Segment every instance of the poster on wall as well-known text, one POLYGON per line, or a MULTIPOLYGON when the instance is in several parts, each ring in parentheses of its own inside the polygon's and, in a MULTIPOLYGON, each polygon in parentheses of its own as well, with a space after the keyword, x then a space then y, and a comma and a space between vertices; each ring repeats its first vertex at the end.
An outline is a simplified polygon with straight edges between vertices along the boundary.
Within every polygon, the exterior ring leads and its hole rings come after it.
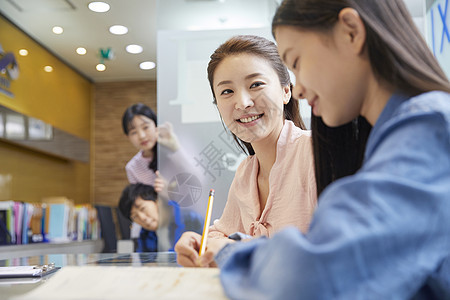
POLYGON ((3 113, 4 112, 0 111, 0 138, 3 138, 4 136, 4 118, 3 113))
POLYGON ((0 43, 0 93, 4 94, 9 97, 14 97, 14 94, 10 90, 11 81, 17 79, 19 75, 19 69, 18 64, 14 55, 12 52, 5 52, 0 43))
POLYGON ((427 13, 428 31, 428 38, 427 40, 433 53, 437 59, 447 76, 450 77, 450 23, 449 0, 436 0, 431 6, 427 13))
POLYGON ((11 112, 7 112, 6 115, 6 121, 5 128, 6 138, 8 139, 17 140, 21 140, 25 139, 26 135, 25 126, 25 119, 23 115, 16 113, 11 112))
POLYGON ((46 123, 41 120, 32 117, 28 117, 28 139, 31 140, 48 140, 52 139, 52 133, 53 133, 51 125, 46 123))

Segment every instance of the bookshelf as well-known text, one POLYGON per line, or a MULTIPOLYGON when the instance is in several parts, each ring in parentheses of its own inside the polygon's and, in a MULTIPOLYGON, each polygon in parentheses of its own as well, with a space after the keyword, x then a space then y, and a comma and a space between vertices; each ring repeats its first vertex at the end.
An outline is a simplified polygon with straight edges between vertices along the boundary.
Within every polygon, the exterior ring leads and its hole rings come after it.
POLYGON ((30 203, 14 201, 0 201, 0 259, 7 259, 17 257, 53 254, 102 253, 104 242, 101 238, 101 231, 96 209, 89 204, 74 205, 72 201, 64 197, 43 198, 43 203, 30 203))
POLYGON ((21 245, 8 245, 0 246, 0 260, 4 259, 8 259, 18 257, 32 256, 54 254, 81 254, 98 253, 102 252, 103 247, 104 243, 102 239, 96 240, 89 240, 68 242, 56 243, 36 243, 21 245))

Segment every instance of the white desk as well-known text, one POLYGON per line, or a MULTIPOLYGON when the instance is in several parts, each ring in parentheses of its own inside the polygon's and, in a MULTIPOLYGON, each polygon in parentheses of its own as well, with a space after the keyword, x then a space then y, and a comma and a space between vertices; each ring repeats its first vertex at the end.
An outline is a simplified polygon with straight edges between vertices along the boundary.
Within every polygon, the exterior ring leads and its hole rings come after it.
POLYGON ((39 265, 53 263, 62 269, 39 280, 25 279, 20 282, 13 279, 0 279, 0 300, 16 297, 25 297, 25 299, 86 299, 86 289, 90 289, 89 294, 89 299, 122 299, 124 295, 129 295, 128 299, 200 299, 207 295, 207 299, 226 299, 220 284, 218 269, 181 268, 176 262, 176 254, 172 252, 155 252, 157 253, 105 254, 65 254, 34 256, 4 260, 0 260, 0 266, 39 265), (28 292, 34 293, 33 298, 26 296, 28 292))

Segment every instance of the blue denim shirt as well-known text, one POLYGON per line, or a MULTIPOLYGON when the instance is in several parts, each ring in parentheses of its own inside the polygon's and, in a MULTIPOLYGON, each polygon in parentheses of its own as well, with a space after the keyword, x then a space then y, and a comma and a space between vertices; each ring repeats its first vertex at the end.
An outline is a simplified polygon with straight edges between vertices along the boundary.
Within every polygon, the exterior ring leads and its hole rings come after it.
POLYGON ((450 299, 450 94, 442 92, 429 92, 410 99, 397 95, 392 96, 373 128, 367 144, 363 167, 356 174, 338 180, 326 188, 319 199, 319 203, 308 233, 304 235, 293 228, 287 228, 270 239, 264 238, 228 245, 217 254, 216 259, 221 269, 221 281, 227 295, 234 299, 450 299))

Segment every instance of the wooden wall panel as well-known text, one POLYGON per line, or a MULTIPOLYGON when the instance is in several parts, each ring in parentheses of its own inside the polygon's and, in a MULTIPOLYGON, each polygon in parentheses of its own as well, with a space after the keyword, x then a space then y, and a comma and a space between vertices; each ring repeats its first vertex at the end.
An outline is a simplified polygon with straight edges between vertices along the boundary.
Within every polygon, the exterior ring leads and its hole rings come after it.
POLYGON ((95 204, 99 204, 113 206, 117 206, 120 195, 123 189, 128 183, 125 170, 126 163, 136 154, 138 150, 132 146, 122 131, 121 122, 122 116, 126 108, 131 105, 140 102, 144 103, 156 111, 156 81, 136 81, 134 82, 96 83, 94 87, 93 124, 92 154, 91 158, 92 164, 92 199, 95 204))
POLYGON ((62 159, 35 151, 0 140, 0 177, 8 176, 11 178, 11 182, 5 185, 0 186, 0 200, 9 200, 29 202, 40 202, 43 197, 50 197, 63 196, 73 200, 75 204, 89 203, 89 164, 62 159))

